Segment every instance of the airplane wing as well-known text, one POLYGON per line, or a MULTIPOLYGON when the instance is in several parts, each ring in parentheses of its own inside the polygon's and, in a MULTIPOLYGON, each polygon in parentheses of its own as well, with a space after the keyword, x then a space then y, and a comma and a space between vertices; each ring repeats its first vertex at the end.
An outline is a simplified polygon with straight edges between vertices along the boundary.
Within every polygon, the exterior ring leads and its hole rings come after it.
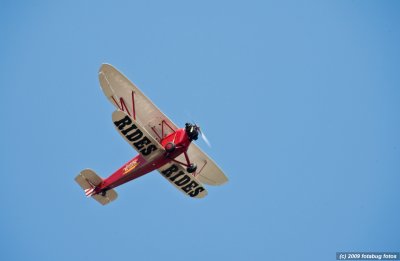
MULTIPOLYGON (((195 174, 196 178, 201 182, 210 185, 221 185, 227 182, 228 179, 223 172, 213 160, 195 144, 191 143, 187 152, 189 158, 191 162, 197 164, 197 170, 195 174)), ((186 162, 185 161, 184 155, 180 155, 177 159, 182 162, 186 162)))
POLYGON ((179 190, 185 194, 191 197, 198 198, 203 198, 208 194, 201 182, 197 180, 195 176, 186 172, 185 168, 182 165, 172 162, 165 165, 158 169, 158 170, 162 175, 164 177, 179 190))
POLYGON ((164 154, 165 150, 159 142, 152 137, 144 128, 123 111, 114 111, 112 115, 112 119, 116 129, 121 135, 137 152, 141 154, 146 161, 150 161, 158 157, 159 155, 164 154))
MULTIPOLYGON (((148 98, 125 76, 110 64, 104 64, 100 67, 99 74, 99 79, 102 90, 108 99, 118 110, 123 111, 148 132, 156 141, 160 142, 162 134, 167 135, 178 129, 176 125, 154 105, 152 101, 148 98)), ((211 185, 220 185, 229 181, 222 171, 209 156, 202 151, 198 146, 192 143, 188 150, 188 155, 191 161, 197 165, 197 171, 196 175, 200 182, 211 185)), ((178 158, 184 163, 183 155, 178 158)))
POLYGON ((154 105, 152 101, 143 94, 131 81, 115 68, 109 64, 102 64, 99 71, 99 79, 102 90, 110 102, 119 110, 123 111, 140 124, 151 135, 159 142, 163 138, 162 135, 166 136, 179 128, 154 105))

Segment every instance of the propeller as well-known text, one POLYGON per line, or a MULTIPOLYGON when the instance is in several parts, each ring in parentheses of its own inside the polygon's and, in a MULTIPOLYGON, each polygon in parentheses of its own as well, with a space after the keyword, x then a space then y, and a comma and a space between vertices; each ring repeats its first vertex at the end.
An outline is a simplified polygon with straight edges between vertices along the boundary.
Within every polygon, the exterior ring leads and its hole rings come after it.
POLYGON ((194 121, 192 116, 190 112, 186 112, 187 116, 191 119, 192 119, 193 125, 197 127, 196 128, 200 134, 202 139, 203 139, 203 140, 207 145, 207 146, 211 148, 211 144, 210 142, 204 133, 201 129, 199 125, 197 125, 195 121, 194 121))
POLYGON ((208 146, 209 147, 211 148, 211 144, 210 142, 204 133, 199 126, 195 123, 194 124, 197 128, 203 140, 208 146))

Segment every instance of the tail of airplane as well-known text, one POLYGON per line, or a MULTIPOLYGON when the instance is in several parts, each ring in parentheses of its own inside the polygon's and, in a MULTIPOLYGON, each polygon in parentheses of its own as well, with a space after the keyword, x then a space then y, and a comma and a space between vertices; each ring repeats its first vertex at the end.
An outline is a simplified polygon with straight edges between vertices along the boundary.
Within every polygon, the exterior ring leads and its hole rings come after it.
POLYGON ((99 194, 95 194, 96 192, 95 190, 97 186, 101 184, 103 180, 100 176, 99 176, 93 171, 89 169, 85 169, 79 173, 75 179, 75 180, 85 192, 86 196, 88 197, 92 197, 101 204, 105 205, 113 201, 117 198, 117 194, 115 190, 113 189, 108 190, 105 192, 99 194))

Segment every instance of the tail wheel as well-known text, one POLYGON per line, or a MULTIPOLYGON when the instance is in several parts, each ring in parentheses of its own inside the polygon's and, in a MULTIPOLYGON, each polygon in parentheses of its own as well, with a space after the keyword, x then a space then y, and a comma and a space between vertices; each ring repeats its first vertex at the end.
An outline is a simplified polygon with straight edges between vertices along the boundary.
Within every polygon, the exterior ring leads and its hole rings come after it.
POLYGON ((172 142, 170 142, 165 145, 165 150, 169 153, 173 152, 174 151, 176 147, 174 143, 172 142))
POLYGON ((197 169, 197 165, 193 163, 192 162, 189 166, 188 168, 187 166, 187 171, 188 173, 192 173, 196 171, 197 169))

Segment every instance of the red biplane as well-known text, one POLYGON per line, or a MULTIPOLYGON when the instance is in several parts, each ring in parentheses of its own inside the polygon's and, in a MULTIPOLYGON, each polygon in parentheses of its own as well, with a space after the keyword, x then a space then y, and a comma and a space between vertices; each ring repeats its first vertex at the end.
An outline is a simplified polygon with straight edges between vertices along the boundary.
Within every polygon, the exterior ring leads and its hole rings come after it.
POLYGON ((103 64, 99 71, 99 78, 101 87, 105 95, 116 108, 112 115, 112 120, 117 130, 121 135, 139 154, 120 168, 113 174, 104 180, 90 169, 83 170, 75 179, 85 192, 86 196, 92 197, 104 206, 117 198, 114 188, 127 182, 151 172, 157 170, 171 183, 178 189, 188 196, 195 198, 202 198, 206 196, 207 192, 203 185, 221 185, 228 181, 221 169, 196 145, 192 141, 197 140, 199 134, 202 134, 200 129, 196 124, 186 123, 185 128, 179 128, 162 113, 140 90, 121 73, 110 64, 103 64))

